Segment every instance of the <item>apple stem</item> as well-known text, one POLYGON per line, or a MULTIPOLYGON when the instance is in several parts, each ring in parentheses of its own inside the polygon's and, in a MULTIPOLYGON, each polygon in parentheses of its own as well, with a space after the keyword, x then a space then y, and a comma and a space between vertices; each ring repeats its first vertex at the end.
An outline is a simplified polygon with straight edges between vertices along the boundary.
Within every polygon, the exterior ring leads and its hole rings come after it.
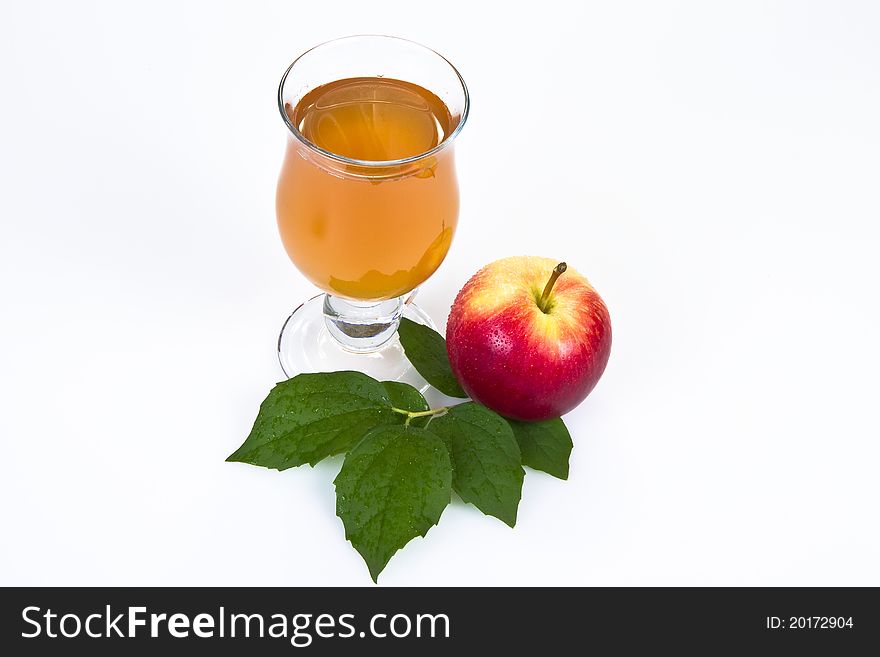
POLYGON ((545 314, 548 312, 549 300, 550 294, 557 280, 567 269, 567 264, 564 262, 560 262, 553 270, 538 302, 539 307, 545 314))

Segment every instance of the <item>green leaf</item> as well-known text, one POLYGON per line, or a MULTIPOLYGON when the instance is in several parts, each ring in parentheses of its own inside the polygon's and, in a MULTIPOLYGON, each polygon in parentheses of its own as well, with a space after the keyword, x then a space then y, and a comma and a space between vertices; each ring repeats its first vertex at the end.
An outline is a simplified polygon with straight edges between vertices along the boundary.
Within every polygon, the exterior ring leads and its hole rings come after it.
MULTIPOLYGON (((399 409, 414 412, 428 411, 430 406, 418 389, 408 384, 396 381, 386 381, 381 383, 385 388, 390 400, 392 406, 399 409)), ((400 414, 401 422, 406 418, 400 414)))
POLYGON ((521 496, 524 473, 521 463, 520 451, 510 426, 499 414, 473 402, 469 402, 453 407, 444 415, 431 421, 430 430, 440 436, 448 447, 453 463, 453 488, 464 501, 472 503, 484 513, 498 518, 511 527, 515 525, 518 506, 521 496))
POLYGON ((415 537, 425 535, 430 528, 437 523, 451 496, 452 469, 447 451, 442 441, 432 433, 420 428, 396 425, 374 429, 347 454, 341 470, 335 480, 337 499, 337 514, 343 521, 346 537, 365 560, 374 582, 394 554, 415 537))
POLYGON ((408 359, 419 373, 430 384, 448 396, 460 398, 466 398, 467 394, 462 390, 451 369, 446 349, 446 341, 440 334, 430 328, 403 317, 398 330, 399 338, 408 359))
POLYGON ((346 451, 377 425, 397 423, 402 416, 392 411, 388 393, 383 384, 359 372, 348 371, 327 373, 302 374, 276 385, 262 404, 252 430, 243 445, 226 459, 281 470, 307 463, 313 465, 326 457, 346 451))
POLYGON ((556 418, 539 422, 524 422, 507 419, 518 442, 522 456, 522 463, 534 469, 543 471, 563 480, 567 479, 569 474, 569 459, 573 446, 571 437, 561 418, 556 418))

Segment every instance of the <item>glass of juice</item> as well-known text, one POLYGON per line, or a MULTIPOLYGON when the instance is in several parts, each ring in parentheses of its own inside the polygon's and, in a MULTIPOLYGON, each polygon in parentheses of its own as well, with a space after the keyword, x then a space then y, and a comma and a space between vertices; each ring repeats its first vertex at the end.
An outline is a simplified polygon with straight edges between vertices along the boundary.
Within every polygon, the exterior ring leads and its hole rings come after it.
POLYGON ((286 153, 277 187, 276 206, 278 227, 286 251, 298 270, 323 292, 300 306, 287 318, 278 341, 279 358, 286 376, 307 372, 355 369, 380 379, 420 382, 405 358, 395 334, 402 316, 433 327, 431 320, 413 301, 418 287, 439 267, 448 252, 458 221, 459 199, 453 144, 466 121, 469 107, 468 91, 460 74, 445 58, 428 48, 408 40, 385 36, 351 36, 324 43, 302 54, 286 71, 279 86, 278 105, 288 131, 286 153))

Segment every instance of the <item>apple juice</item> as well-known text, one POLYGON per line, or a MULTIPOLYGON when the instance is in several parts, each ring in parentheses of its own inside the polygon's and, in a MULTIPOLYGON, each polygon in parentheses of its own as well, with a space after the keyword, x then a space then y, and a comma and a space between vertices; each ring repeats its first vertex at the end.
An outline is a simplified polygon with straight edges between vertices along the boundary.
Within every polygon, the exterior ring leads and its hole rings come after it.
POLYGON ((359 300, 383 300, 406 294, 427 279, 446 257, 457 223, 459 196, 451 147, 420 158, 443 142, 454 130, 457 122, 439 96, 417 85, 389 78, 347 78, 317 87, 303 96, 296 105, 283 107, 292 127, 319 151, 290 135, 277 190, 277 220, 284 246, 293 263, 316 285, 328 293, 359 300))

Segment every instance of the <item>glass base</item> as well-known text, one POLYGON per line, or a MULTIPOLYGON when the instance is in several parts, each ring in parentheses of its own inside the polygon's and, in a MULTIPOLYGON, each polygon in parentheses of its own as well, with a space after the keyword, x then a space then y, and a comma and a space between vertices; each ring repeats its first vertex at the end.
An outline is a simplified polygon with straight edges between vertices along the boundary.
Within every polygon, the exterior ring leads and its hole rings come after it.
POLYGON ((397 329, 401 316, 436 329, 429 316, 412 301, 414 294, 383 302, 359 303, 321 294, 300 305, 285 321, 278 339, 278 357, 284 374, 289 378, 301 373, 353 370, 362 372, 379 380, 392 380, 405 382, 424 392, 429 386, 407 360, 397 337, 397 329))

